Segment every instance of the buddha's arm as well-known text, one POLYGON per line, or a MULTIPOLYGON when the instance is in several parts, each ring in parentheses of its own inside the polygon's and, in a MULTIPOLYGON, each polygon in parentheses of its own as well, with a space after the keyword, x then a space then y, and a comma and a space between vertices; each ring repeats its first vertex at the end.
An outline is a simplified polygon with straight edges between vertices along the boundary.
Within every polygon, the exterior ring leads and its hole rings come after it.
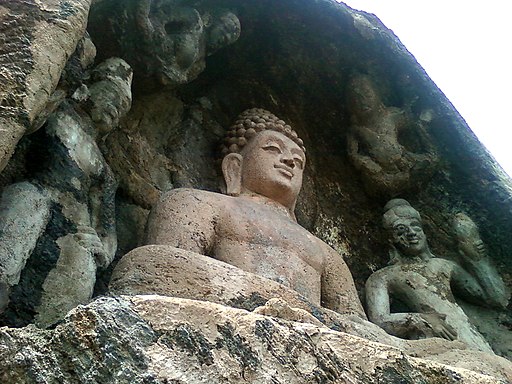
POLYGON ((216 212, 215 205, 212 199, 214 195, 207 192, 191 189, 176 189, 166 193, 153 209, 149 218, 147 230, 147 244, 167 245, 181 249, 209 256, 213 244, 215 233, 216 212))
POLYGON ((386 274, 381 270, 371 275, 366 284, 366 298, 369 320, 378 325, 388 333, 402 338, 411 339, 415 339, 427 337, 441 337, 450 340, 455 340, 457 333, 454 329, 444 322, 444 316, 436 313, 425 314, 412 312, 396 313, 391 313, 390 307, 389 290, 389 282, 386 274))
POLYGON ((325 245, 325 257, 321 285, 321 294, 322 306, 342 314, 354 314, 366 320, 366 315, 359 299, 353 280, 353 278, 347 266, 340 255, 331 248, 325 245))

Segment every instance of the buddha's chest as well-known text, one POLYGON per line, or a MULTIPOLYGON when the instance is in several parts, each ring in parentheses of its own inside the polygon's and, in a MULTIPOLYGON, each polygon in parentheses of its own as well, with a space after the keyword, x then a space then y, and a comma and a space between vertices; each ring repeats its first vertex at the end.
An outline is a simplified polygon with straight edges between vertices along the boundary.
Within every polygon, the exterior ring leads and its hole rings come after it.
POLYGON ((308 297, 315 297, 319 296, 320 281, 323 265, 323 249, 319 240, 299 225, 283 215, 269 210, 245 207, 235 210, 225 210, 216 224, 216 239, 212 255, 217 259, 238 267, 246 271, 277 281, 298 291, 308 297))

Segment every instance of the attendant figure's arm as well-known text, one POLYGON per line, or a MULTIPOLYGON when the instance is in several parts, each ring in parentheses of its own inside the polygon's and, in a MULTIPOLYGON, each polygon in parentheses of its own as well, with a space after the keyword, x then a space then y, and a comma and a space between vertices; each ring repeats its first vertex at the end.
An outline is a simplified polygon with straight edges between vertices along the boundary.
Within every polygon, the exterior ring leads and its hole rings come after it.
POLYGON ((211 255, 215 237, 215 226, 217 219, 217 211, 213 199, 213 193, 191 189, 173 189, 163 196, 151 212, 148 223, 146 244, 153 244, 166 245, 204 255, 211 255))
POLYGON ((366 320, 366 315, 362 306, 355 287, 351 273, 341 255, 340 255, 324 243, 325 247, 325 252, 324 269, 321 278, 321 296, 322 306, 342 314, 354 314, 366 320))
POLYGON ((456 339, 457 333, 454 329, 445 322, 445 316, 437 313, 417 313, 413 312, 397 313, 391 313, 389 293, 389 282, 386 275, 386 271, 381 270, 371 275, 366 284, 366 297, 369 320, 378 325, 388 333, 395 336, 407 339, 415 339, 433 337, 439 337, 450 340, 456 339))
POLYGON ((91 226, 78 226, 77 231, 77 236, 86 248, 90 249, 94 253, 98 267, 107 267, 114 259, 117 248, 117 235, 115 221, 115 195, 117 188, 117 182, 112 172, 106 163, 104 163, 100 174, 97 180, 93 180, 94 185, 89 189, 89 201, 91 216, 91 226))
POLYGON ((460 295, 467 300, 482 306, 499 307, 506 308, 510 296, 510 292, 508 292, 504 283, 487 254, 485 245, 481 239, 476 225, 466 214, 460 213, 455 216, 454 225, 458 241, 459 251, 464 269, 459 266, 454 270, 452 281, 455 291, 460 295))
MULTIPOLYGON (((373 159, 370 156, 363 154, 359 151, 360 139, 356 133, 351 132, 347 136, 348 149, 348 153, 355 166, 357 170, 363 169, 375 174, 382 172, 382 167, 373 159)), ((356 132, 364 128, 360 127, 352 127, 352 130, 356 132)))
POLYGON ((506 308, 510 296, 503 281, 499 275, 496 269, 491 263, 489 258, 485 255, 477 257, 471 256, 461 251, 464 259, 464 268, 458 265, 454 269, 452 277, 452 285, 456 294, 462 298, 477 305, 489 307, 506 308))
POLYGON ((6 187, 0 197, 0 281, 4 283, 6 287, 18 284, 22 270, 33 251, 39 239, 44 232, 51 215, 51 200, 47 191, 43 190, 28 182, 20 182, 6 187))

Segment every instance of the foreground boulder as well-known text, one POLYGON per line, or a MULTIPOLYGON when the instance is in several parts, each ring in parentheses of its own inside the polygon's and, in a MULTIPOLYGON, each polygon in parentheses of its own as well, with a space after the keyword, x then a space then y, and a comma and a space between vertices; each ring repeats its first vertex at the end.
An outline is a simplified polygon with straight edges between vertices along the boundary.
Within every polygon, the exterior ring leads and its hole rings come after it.
POLYGON ((207 302, 157 296, 135 296, 118 298, 101 298, 86 306, 77 307, 53 330, 42 330, 31 327, 20 329, 0 328, 0 382, 5 383, 241 383, 398 383, 506 383, 506 380, 407 356, 397 349, 343 333, 305 323, 291 322, 207 302))

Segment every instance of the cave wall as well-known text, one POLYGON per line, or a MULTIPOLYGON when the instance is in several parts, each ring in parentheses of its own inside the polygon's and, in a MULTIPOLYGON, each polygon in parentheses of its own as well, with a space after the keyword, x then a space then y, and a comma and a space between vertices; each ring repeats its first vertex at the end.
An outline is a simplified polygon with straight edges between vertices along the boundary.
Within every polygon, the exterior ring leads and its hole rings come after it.
MULTIPOLYGON (((388 262, 380 224, 383 205, 392 197, 404 197, 423 214, 431 246, 436 254, 455 258, 448 218, 456 212, 465 211, 476 221, 493 258, 504 272, 511 269, 509 254, 511 245, 507 235, 511 229, 509 180, 451 104, 397 38, 375 17, 329 1, 296 1, 275 3, 262 1, 256 3, 233 1, 215 2, 215 6, 228 8, 239 16, 243 31, 237 42, 207 58, 205 70, 194 81, 165 90, 159 89, 135 73, 134 105, 123 129, 143 136, 152 148, 169 160, 166 182, 160 184, 158 176, 145 176, 146 181, 160 191, 171 186, 218 190, 217 147, 223 128, 228 127, 240 111, 255 106, 266 108, 291 123, 305 142, 308 159, 305 184, 298 207, 297 215, 302 225, 328 240, 330 232, 332 245, 347 250, 345 256, 360 287, 371 271, 388 262), (398 192, 378 191, 367 193, 358 174, 347 157, 346 138, 349 125, 349 111, 345 101, 349 76, 355 72, 369 74, 382 91, 387 105, 410 109, 417 121, 423 112, 430 115, 426 131, 440 159, 429 176, 398 192)), ((113 54, 102 52, 101 35, 94 36, 95 15, 93 7, 89 30, 98 47, 99 57, 113 54)), ((155 197, 138 198, 135 192, 129 196, 139 205, 150 208, 155 197)), ((414 146, 415 131, 398 138, 406 145, 414 146)), ((159 163, 154 169, 163 169, 159 163)))

